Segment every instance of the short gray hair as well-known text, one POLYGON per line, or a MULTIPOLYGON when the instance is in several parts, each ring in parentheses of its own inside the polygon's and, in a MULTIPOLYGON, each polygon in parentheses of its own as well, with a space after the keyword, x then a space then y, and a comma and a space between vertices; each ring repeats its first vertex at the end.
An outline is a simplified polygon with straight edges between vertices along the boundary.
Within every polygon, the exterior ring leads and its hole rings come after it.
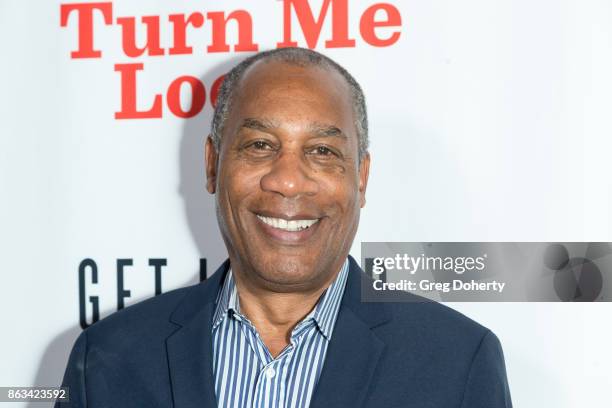
POLYGON ((211 134, 215 149, 219 150, 223 129, 231 107, 233 97, 246 70, 256 62, 264 60, 276 61, 304 67, 314 66, 333 70, 337 72, 346 80, 351 93, 356 132, 358 137, 359 145, 359 160, 368 152, 368 123, 365 97, 360 86, 350 73, 337 63, 325 55, 309 49, 294 47, 289 47, 260 52, 246 59, 234 67, 225 77, 219 91, 212 121, 211 134))

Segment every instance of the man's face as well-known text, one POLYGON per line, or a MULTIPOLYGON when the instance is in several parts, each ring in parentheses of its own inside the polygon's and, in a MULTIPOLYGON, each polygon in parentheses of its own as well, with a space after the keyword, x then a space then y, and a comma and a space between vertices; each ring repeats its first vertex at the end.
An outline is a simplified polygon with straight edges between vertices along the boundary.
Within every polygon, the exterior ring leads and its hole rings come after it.
POLYGON ((357 137, 349 87, 341 75, 328 69, 313 67, 301 67, 284 63, 263 61, 256 63, 245 72, 226 121, 218 154, 209 139, 207 146, 207 161, 208 191, 216 194, 219 223, 234 269, 239 269, 245 278, 278 291, 313 288, 330 280, 340 268, 349 250, 358 226, 360 208, 364 206, 370 156, 365 156, 359 164, 357 137))

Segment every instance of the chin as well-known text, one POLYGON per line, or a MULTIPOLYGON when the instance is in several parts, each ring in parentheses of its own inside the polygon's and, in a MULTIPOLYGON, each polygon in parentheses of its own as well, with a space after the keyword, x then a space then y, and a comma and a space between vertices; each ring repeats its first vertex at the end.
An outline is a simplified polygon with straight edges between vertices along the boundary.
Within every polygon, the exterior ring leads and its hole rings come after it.
POLYGON ((276 259, 265 262, 263 268, 259 269, 261 278, 271 284, 286 286, 307 285, 316 280, 318 274, 314 266, 310 264, 311 257, 307 257, 310 258, 305 262, 300 260, 276 259))

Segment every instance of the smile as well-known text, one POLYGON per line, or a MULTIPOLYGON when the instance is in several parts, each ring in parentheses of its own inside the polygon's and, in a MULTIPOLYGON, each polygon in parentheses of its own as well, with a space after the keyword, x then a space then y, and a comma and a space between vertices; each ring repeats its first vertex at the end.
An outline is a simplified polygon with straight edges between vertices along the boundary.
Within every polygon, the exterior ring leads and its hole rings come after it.
POLYGON ((294 232, 301 231, 307 229, 319 221, 319 219, 303 220, 287 220, 280 218, 266 217, 259 215, 256 216, 264 223, 274 228, 290 232, 294 232))

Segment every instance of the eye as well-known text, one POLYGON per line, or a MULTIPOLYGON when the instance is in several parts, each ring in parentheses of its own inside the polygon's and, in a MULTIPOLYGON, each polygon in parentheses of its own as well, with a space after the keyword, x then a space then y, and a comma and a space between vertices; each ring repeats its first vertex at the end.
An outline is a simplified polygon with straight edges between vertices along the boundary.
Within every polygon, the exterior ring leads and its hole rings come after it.
POLYGON ((275 146, 268 141, 259 139, 260 140, 256 140, 246 143, 242 149, 248 152, 255 153, 266 153, 271 152, 275 150, 275 146))
POLYGON ((328 148, 324 146, 320 146, 316 148, 317 153, 322 155, 326 155, 333 154, 331 150, 328 148))
POLYGON ((241 147, 240 145, 239 151, 243 154, 245 158, 260 159, 265 159, 270 157, 275 154, 278 150, 278 146, 272 141, 264 139, 256 139, 254 140, 246 141, 241 147))
POLYGON ((273 148, 266 142, 261 140, 257 140, 250 145, 251 147, 257 150, 269 150, 273 148))
POLYGON ((326 146, 321 145, 313 148, 310 152, 310 154, 313 154, 320 157, 337 156, 337 153, 333 151, 333 150, 326 146))

